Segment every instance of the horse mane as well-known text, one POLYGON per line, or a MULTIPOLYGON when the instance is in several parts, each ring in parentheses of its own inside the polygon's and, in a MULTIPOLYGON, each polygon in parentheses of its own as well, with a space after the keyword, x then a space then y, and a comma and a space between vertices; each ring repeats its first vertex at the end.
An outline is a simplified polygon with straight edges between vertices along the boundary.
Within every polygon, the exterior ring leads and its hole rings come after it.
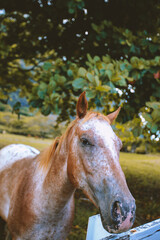
MULTIPOLYGON (((61 148, 62 143, 64 139, 66 139, 69 135, 71 130, 75 125, 79 119, 78 116, 75 120, 70 123, 65 132, 61 137, 56 137, 52 144, 47 148, 43 151, 42 151, 38 157, 39 164, 39 168, 42 169, 43 172, 47 173, 49 170, 52 163, 53 158, 54 160, 55 151, 58 154, 61 148)), ((96 118, 104 120, 110 123, 110 121, 107 116, 104 115, 100 113, 91 111, 88 111, 86 115, 83 119, 82 124, 91 119, 92 118, 96 118)))
POLYGON ((61 148, 62 143, 64 139, 66 139, 70 132, 70 131, 76 123, 77 121, 77 119, 75 119, 75 120, 71 122, 69 126, 67 128, 64 134, 60 137, 56 137, 52 144, 47 148, 40 153, 38 157, 39 167, 40 170, 41 168, 43 172, 46 173, 48 172, 52 163, 53 158, 54 160, 55 151, 58 154, 61 148))
POLYGON ((42 151, 38 157, 39 164, 39 168, 44 170, 45 172, 48 169, 51 164, 51 161, 55 152, 56 149, 59 143, 59 139, 60 138, 56 137, 52 144, 44 150, 42 151))

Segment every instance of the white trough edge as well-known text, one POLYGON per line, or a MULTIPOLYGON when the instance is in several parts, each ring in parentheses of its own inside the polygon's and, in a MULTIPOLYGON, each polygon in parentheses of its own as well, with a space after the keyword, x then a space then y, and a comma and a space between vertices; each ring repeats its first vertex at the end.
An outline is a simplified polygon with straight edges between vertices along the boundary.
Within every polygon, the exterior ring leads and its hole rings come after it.
POLYGON ((125 232, 118 234, 111 234, 109 233, 103 228, 100 216, 101 215, 97 214, 89 218, 87 232, 86 240, 146 240, 160 240, 160 219, 158 219, 140 226, 132 229, 126 232, 125 232))

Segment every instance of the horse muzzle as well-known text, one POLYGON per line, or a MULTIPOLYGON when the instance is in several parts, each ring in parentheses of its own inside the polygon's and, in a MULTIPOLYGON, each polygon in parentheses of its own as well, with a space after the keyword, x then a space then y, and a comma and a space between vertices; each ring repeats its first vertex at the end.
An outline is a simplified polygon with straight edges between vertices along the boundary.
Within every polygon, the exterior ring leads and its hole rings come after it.
POLYGON ((126 231, 131 228, 134 222, 135 218, 135 212, 136 208, 135 201, 134 199, 128 204, 123 202, 119 200, 114 201, 111 205, 110 212, 109 210, 107 215, 103 214, 102 208, 100 212, 101 213, 101 217, 103 226, 108 232, 113 233, 118 233, 126 231))

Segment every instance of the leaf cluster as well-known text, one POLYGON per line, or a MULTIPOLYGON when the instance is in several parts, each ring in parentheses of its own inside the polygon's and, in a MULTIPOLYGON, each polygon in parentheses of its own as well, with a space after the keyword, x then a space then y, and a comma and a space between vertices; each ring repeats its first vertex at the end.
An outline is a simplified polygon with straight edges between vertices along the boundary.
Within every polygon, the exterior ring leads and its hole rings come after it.
MULTIPOLYGON (((87 60, 83 66, 70 61, 64 61, 58 57, 53 61, 46 61, 34 76, 36 81, 35 81, 34 86, 30 95, 30 103, 32 107, 39 107, 44 115, 48 115, 52 112, 59 115, 58 122, 71 119, 69 118, 75 115, 75 107, 78 96, 82 91, 86 91, 86 95, 89 100, 89 108, 97 108, 105 114, 116 109, 119 105, 123 106, 121 114, 120 121, 125 122, 132 119, 140 113, 145 111, 144 105, 153 106, 152 100, 158 105, 159 97, 159 82, 154 77, 160 66, 160 58, 156 57, 150 60, 145 60, 144 58, 132 57, 129 62, 127 59, 123 60, 114 60, 108 55, 101 57, 96 56, 92 58, 91 55, 87 54, 87 60), (150 98, 153 94, 150 105, 149 104, 150 98)), ((154 117, 154 122, 159 123, 158 113, 158 109, 155 109, 152 114, 154 117)), ((159 129, 157 124, 157 130, 150 132, 154 133, 159 129)))
MULTIPOLYGON (((97 0, 93 1, 87 0, 68 0, 64 1, 60 0, 30 0, 22 2, 18 0, 13 1, 7 0, 0 2, 0 49, 0 100, 3 104, 8 102, 10 92, 21 89, 20 95, 25 96, 29 99, 31 107, 35 108, 39 108, 44 115, 48 115, 52 112, 59 115, 58 122, 69 121, 75 114, 75 104, 80 93, 85 90, 88 98, 90 108, 96 108, 105 113, 115 110, 118 105, 123 105, 119 121, 125 123, 141 115, 147 122, 145 130, 151 133, 157 134, 159 127, 159 109, 155 108, 155 104, 159 103, 160 89, 159 85, 160 55, 160 8, 157 0, 145 0, 137 1, 133 0, 129 1, 125 0, 113 1, 97 0)), ((20 105, 15 105, 14 111, 20 112, 20 105)))

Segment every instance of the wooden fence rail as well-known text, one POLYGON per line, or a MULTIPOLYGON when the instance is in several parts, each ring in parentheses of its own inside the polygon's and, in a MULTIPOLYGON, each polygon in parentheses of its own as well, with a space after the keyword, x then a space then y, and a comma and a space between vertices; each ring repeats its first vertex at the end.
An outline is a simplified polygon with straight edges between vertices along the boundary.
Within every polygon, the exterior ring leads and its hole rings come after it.
POLYGON ((99 214, 89 218, 86 240, 160 240, 160 219, 159 219, 132 229, 126 232, 118 234, 111 234, 106 231, 103 227, 101 221, 100 215, 99 214))

